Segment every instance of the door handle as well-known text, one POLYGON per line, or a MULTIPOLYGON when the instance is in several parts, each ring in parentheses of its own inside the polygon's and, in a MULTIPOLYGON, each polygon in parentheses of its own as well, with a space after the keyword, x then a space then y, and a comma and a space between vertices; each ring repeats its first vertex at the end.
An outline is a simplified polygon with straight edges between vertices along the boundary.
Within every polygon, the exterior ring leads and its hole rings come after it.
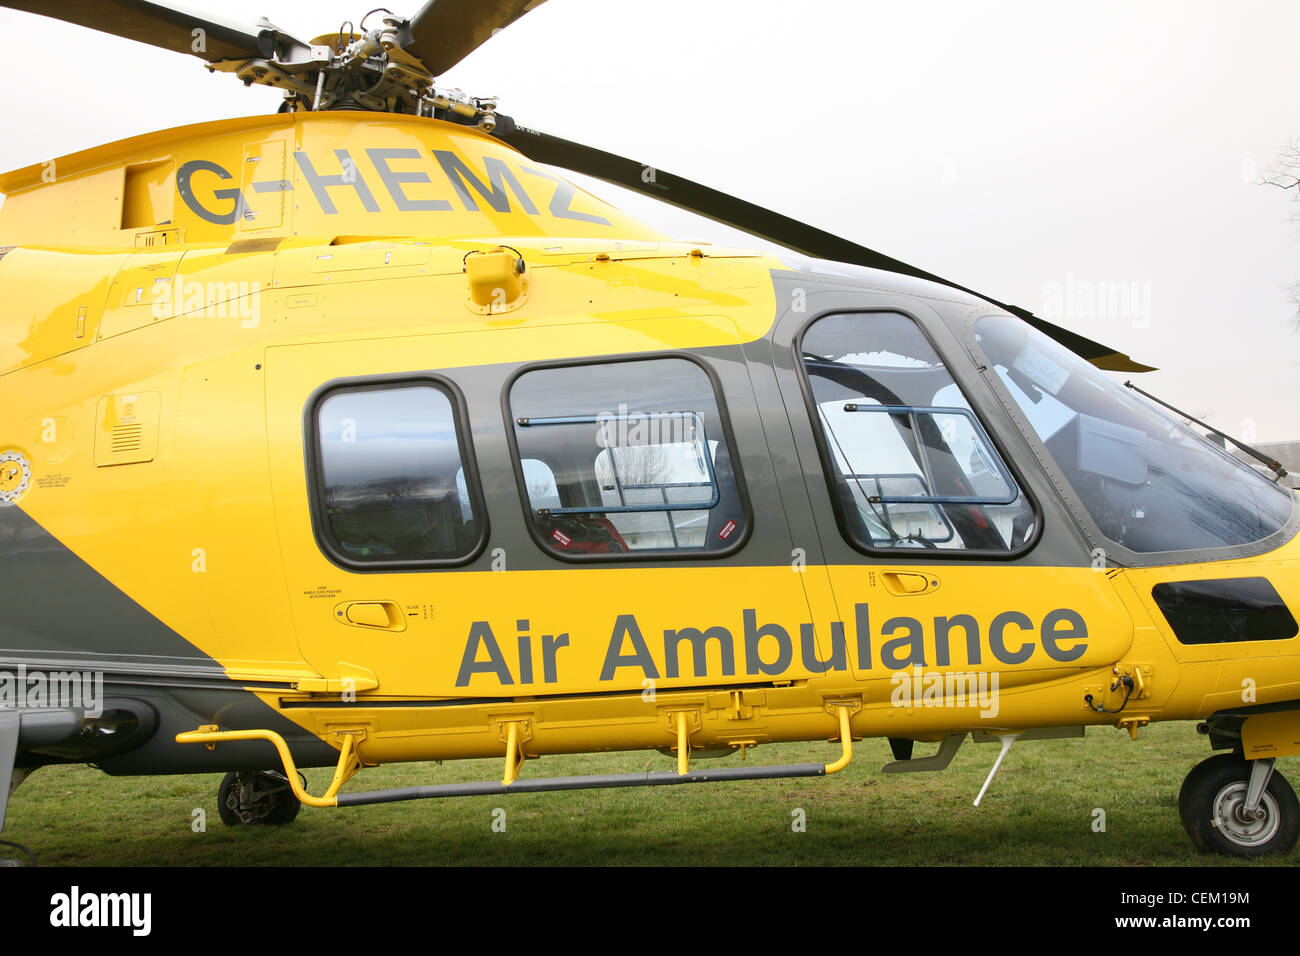
POLYGON ((909 596, 929 593, 937 589, 940 584, 939 580, 935 575, 911 571, 883 571, 881 576, 887 590, 897 596, 909 596))
POLYGON ((369 629, 399 632, 406 629, 405 617, 396 603, 389 601, 355 601, 341 603, 334 608, 335 620, 343 624, 369 629))

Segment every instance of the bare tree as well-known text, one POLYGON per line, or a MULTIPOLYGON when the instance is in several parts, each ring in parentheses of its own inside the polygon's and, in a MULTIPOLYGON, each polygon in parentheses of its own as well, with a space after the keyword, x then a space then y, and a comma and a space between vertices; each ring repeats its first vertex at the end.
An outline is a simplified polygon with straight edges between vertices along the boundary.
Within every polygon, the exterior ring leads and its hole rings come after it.
POLYGON ((528 478, 527 489, 530 504, 536 508, 549 507, 560 507, 562 503, 559 497, 557 485, 552 475, 548 474, 535 474, 528 478))
MULTIPOLYGON (((663 445, 628 445, 608 449, 617 456, 613 463, 617 465, 619 479, 624 486, 659 485, 669 483, 674 469, 667 450, 663 445)), ((597 468, 606 471, 605 481, 613 480, 613 471, 607 462, 603 462, 605 469, 597 468)))
POLYGON ((1262 179, 1264 183, 1285 190, 1300 190, 1300 140, 1292 140, 1283 150, 1279 158, 1262 179))
MULTIPOLYGON (((1300 138, 1290 142, 1283 150, 1278 159, 1262 178, 1262 183, 1290 192, 1291 198, 1300 203, 1300 138)), ((1289 287, 1288 294, 1290 300, 1297 310, 1293 323, 1296 330, 1300 332, 1300 281, 1289 287)), ((1300 209, 1291 216, 1293 222, 1300 224, 1300 209)))

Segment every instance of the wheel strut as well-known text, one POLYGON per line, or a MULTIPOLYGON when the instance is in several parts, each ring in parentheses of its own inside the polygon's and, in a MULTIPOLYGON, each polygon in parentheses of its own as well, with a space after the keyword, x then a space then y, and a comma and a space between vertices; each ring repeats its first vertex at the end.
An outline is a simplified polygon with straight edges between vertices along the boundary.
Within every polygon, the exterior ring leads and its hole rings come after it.
POLYGON ((1251 771, 1246 798, 1242 809, 1243 813, 1255 819, 1262 819, 1262 813, 1260 807, 1265 790, 1274 771, 1274 758, 1263 758, 1250 761, 1251 771))

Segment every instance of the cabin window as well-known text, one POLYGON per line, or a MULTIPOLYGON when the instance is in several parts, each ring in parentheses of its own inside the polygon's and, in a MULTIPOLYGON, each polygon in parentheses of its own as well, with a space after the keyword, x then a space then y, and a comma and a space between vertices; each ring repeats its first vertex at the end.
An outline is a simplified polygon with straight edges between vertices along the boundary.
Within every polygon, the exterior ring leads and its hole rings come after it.
POLYGON ((315 405, 318 504, 317 533, 328 554, 347 566, 365 569, 464 562, 479 549, 481 507, 475 476, 466 472, 467 453, 455 398, 448 389, 429 381, 408 381, 380 386, 345 387, 328 391, 315 405))
POLYGON ((801 339, 801 352, 834 503, 844 532, 852 543, 867 550, 927 550, 1006 553, 1019 550, 1032 538, 1035 512, 926 335, 910 317, 895 313, 855 313, 821 317, 808 326, 801 339))
POLYGON ((562 557, 579 560, 628 555, 709 555, 739 547, 749 524, 727 428, 712 379, 701 366, 686 358, 668 357, 532 369, 521 374, 510 387, 509 402, 528 520, 542 547, 562 557))

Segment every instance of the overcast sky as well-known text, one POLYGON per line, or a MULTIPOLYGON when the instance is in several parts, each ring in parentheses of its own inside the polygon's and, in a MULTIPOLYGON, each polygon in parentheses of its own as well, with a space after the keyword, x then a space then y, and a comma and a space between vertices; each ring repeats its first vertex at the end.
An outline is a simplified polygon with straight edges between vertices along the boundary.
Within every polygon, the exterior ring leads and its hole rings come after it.
MULTIPOLYGON (((1293 0, 1032 2, 943 0, 919 3, 745 0, 550 0, 446 74, 439 84, 500 97, 501 110, 534 127, 595 145, 734 193, 1038 313, 1162 369, 1138 378, 1141 386, 1232 433, 1267 440, 1300 439, 1295 392, 1300 370, 1300 339, 1285 289, 1300 279, 1300 233, 1290 219, 1300 205, 1257 180, 1291 139, 1300 139, 1300 4, 1293 0)), ((275 110, 280 94, 205 72, 198 60, 23 14, 3 11, 5 116, 0 168, 14 168, 150 130, 275 110)), ((333 30, 370 7, 327 0, 224 0, 208 8, 250 22, 263 14, 304 40, 333 30)), ((728 229, 599 185, 594 190, 671 235, 739 241, 728 229)))

